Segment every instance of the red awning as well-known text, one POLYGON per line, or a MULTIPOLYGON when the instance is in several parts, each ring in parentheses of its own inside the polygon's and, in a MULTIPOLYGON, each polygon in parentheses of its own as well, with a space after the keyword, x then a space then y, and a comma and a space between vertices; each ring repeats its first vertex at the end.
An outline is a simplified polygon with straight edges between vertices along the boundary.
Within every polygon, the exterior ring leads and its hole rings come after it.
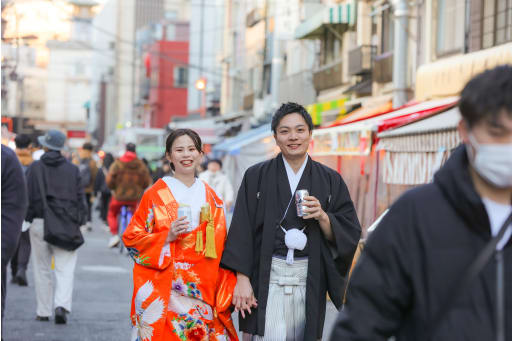
POLYGON ((392 111, 392 101, 387 102, 376 106, 372 106, 368 107, 364 106, 355 110, 347 115, 337 120, 327 127, 334 127, 363 120, 367 119, 388 113, 392 111))
POLYGON ((454 101, 447 104, 436 106, 422 110, 417 111, 403 115, 386 119, 382 121, 378 124, 377 130, 379 133, 390 129, 399 127, 413 122, 436 114, 452 107, 455 106, 458 100, 454 100, 454 101))

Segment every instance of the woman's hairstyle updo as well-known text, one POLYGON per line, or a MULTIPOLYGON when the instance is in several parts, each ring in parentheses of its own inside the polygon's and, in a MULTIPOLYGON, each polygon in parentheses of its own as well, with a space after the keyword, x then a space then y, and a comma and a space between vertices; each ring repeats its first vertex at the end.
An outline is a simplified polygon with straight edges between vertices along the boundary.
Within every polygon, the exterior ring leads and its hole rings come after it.
MULTIPOLYGON (((180 137, 185 135, 189 136, 192 140, 197 150, 201 153, 202 153, 202 142, 200 136, 194 131, 190 129, 176 129, 170 133, 166 140, 166 155, 170 155, 172 150, 172 146, 176 139, 180 137)), ((172 171, 176 170, 172 162, 170 163, 172 171)))

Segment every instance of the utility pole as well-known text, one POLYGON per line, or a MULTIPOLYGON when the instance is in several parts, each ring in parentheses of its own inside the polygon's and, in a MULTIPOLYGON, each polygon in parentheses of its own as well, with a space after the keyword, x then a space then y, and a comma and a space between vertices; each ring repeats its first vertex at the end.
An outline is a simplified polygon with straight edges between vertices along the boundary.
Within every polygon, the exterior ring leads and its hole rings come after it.
POLYGON ((407 101, 407 81, 408 59, 408 31, 409 10, 407 0, 394 0, 394 26, 395 32, 394 47, 393 70, 393 107, 396 108, 404 105, 407 101))

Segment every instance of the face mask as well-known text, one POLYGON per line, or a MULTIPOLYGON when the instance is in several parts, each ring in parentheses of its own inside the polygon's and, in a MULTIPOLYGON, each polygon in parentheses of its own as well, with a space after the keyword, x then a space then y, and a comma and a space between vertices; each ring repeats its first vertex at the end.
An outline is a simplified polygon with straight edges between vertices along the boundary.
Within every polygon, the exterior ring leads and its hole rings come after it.
POLYGON ((512 187, 512 144, 482 144, 478 143, 472 134, 469 134, 469 139, 471 146, 475 149, 476 155, 473 155, 473 151, 471 147, 467 148, 469 159, 473 167, 478 174, 492 184, 500 188, 512 187))

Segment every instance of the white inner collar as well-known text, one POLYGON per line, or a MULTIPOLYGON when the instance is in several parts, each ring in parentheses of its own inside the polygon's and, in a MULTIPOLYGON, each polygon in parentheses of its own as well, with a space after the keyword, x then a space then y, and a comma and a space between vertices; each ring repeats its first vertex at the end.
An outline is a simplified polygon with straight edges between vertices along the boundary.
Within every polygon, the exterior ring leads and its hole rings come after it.
POLYGON ((168 186, 176 201, 180 204, 190 206, 192 214, 191 228, 196 228, 199 224, 201 207, 206 204, 206 188, 203 182, 196 178, 194 184, 190 187, 188 187, 176 178, 168 176, 161 178, 168 186))
POLYGON ((294 194, 296 190, 308 161, 310 155, 306 155, 306 157, 302 165, 298 171, 299 172, 295 173, 290 165, 287 161, 285 157, 283 155, 283 159, 289 183, 292 195, 294 194))

